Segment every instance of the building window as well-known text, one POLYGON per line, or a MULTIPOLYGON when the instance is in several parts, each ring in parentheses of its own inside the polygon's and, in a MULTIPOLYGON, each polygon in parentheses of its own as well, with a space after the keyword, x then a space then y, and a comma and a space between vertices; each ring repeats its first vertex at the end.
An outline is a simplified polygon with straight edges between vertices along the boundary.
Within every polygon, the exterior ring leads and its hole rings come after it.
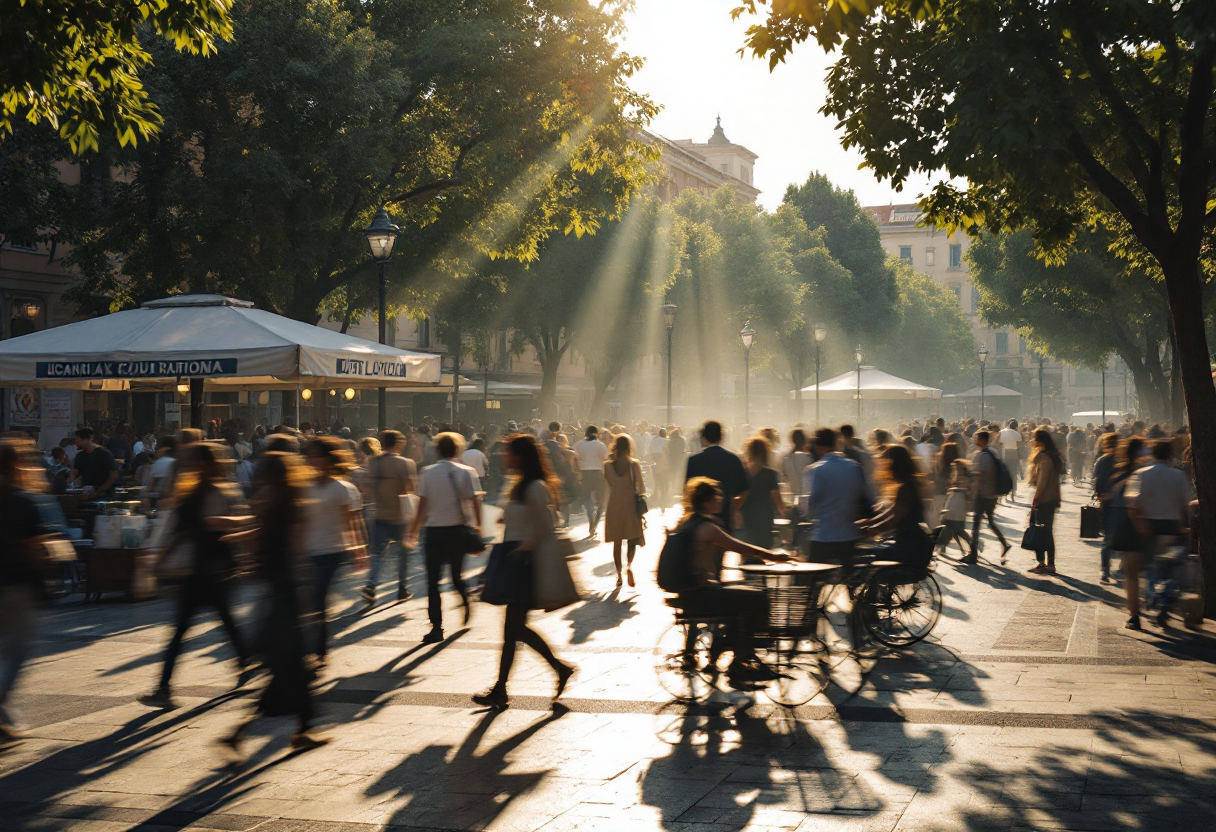
POLYGON ((426 348, 430 348, 431 344, 431 335, 429 318, 424 317, 417 323, 417 343, 419 347, 426 348))
POLYGON ((6 245, 10 250, 20 252, 33 253, 37 253, 38 249, 37 245, 31 245, 15 242, 11 242, 6 245))
POLYGON ((1009 341, 1008 334, 1004 332, 999 332, 995 334, 995 352, 999 355, 1005 355, 1009 353, 1009 341))
POLYGON ((925 266, 935 266, 935 249, 932 247, 927 247, 925 251, 925 266))
POLYGON ((961 269, 961 244, 949 244, 949 263, 948 268, 953 269, 961 269))
POLYGON ((725 173, 729 172, 728 169, 728 164, 724 163, 723 162, 720 166, 721 171, 725 173))
POLYGON ((899 258, 907 264, 911 265, 913 261, 912 256, 912 250, 911 246, 899 246, 899 258))
POLYGON ((972 314, 978 314, 978 308, 980 301, 980 293, 976 287, 972 286, 971 291, 972 314))
POLYGON ((1019 354, 1024 355, 1028 353, 1027 341, 1023 337, 1019 337, 1019 354))
POLYGON ((957 283, 949 283, 948 287, 955 295, 956 299, 961 307, 961 284, 957 283))

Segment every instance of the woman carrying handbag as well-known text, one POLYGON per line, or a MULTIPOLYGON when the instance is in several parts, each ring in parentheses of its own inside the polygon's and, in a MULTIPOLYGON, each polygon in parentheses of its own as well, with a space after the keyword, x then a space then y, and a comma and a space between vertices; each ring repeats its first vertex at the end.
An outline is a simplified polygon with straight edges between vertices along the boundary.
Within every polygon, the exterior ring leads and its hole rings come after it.
POLYGON ((1035 430, 1032 440, 1033 447, 1029 460, 1028 482, 1034 487, 1032 501, 1031 524, 1039 529, 1032 537, 1037 564, 1027 571, 1038 574, 1055 574, 1055 546, 1053 530, 1055 515, 1060 505, 1060 482, 1064 466, 1062 458, 1050 434, 1043 430, 1035 430))
POLYGON ((627 543, 627 559, 624 569, 630 587, 636 586, 632 566, 638 545, 643 543, 643 520, 639 512, 638 498, 645 496, 641 469, 637 461, 632 458, 632 441, 628 435, 623 434, 615 438, 610 455, 604 466, 603 475, 608 493, 608 503, 605 515, 604 540, 613 544, 613 555, 616 572, 616 588, 621 588, 623 584, 622 565, 622 543, 627 543))
POLYGON ((556 608, 555 602, 536 600, 533 588, 549 576, 532 576, 531 569, 566 569, 564 559, 550 557, 559 547, 553 515, 554 495, 559 494, 561 485, 536 439, 529 434, 511 436, 505 443, 505 465, 514 479, 507 493, 508 501, 504 509, 503 543, 496 546, 488 566, 482 598, 485 602, 505 606, 503 646, 497 683, 486 692, 471 697, 477 705, 496 708, 509 707, 507 684, 515 655, 517 642, 522 642, 533 648, 553 669, 558 678, 554 698, 559 698, 576 668, 559 660, 541 636, 527 625, 528 610, 535 607, 556 608), (547 556, 537 557, 543 549, 547 556))

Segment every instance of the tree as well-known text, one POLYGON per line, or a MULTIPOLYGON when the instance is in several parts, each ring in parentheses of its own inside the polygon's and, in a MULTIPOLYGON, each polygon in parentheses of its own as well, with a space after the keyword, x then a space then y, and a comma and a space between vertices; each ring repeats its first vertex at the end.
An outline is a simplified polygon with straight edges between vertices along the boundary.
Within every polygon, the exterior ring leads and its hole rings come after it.
MULTIPOLYGON (((775 65, 792 46, 813 36, 826 49, 841 44, 841 57, 828 74, 828 99, 823 110, 842 124, 845 145, 859 148, 877 174, 900 186, 911 172, 943 171, 968 185, 939 184, 921 203, 931 221, 994 233, 1029 226, 1045 256, 1060 257, 1079 228, 1098 221, 1120 234, 1122 254, 1152 268, 1164 284, 1188 412, 1193 420, 1216 411, 1210 348, 1205 329, 1203 293, 1214 267, 1210 255, 1216 219, 1212 107, 1216 84, 1216 4, 1203 0, 1168 3, 1106 2, 1095 0, 1048 4, 1016 0, 889 0, 883 4, 773 3, 764 22, 748 29, 748 47, 775 65)), ((1216 539, 1216 432, 1195 430, 1192 448, 1204 539, 1216 539)), ((1204 560, 1209 612, 1216 612, 1216 556, 1204 560)), ((762 0, 744 0, 737 14, 764 12, 762 0)))
POLYGON ((1128 263, 1108 251, 1109 239, 1090 232, 1080 238, 1084 245, 1071 252, 1063 263, 1052 266, 1037 257, 1029 230, 995 237, 988 234, 976 240, 969 249, 972 277, 981 294, 980 314, 989 325, 1019 327, 1036 351, 1070 363, 1096 369, 1103 368, 1112 352, 1120 357, 1132 373, 1139 398, 1147 415, 1154 420, 1166 420, 1170 411, 1170 382, 1166 377, 1161 358, 1169 346, 1168 307, 1161 288, 1128 263))
POLYGON ((922 384, 943 389, 955 389, 972 386, 975 373, 975 338, 953 291, 893 256, 889 261, 899 292, 899 320, 875 355, 873 363, 895 375, 922 384))
MULTIPOLYGON (((396 296, 410 279, 434 271, 452 278, 470 274, 488 257, 535 258, 538 243, 552 232, 584 234, 620 212, 640 185, 652 151, 633 137, 653 112, 653 105, 626 85, 638 62, 615 48, 622 12, 618 2, 587 8, 555 0, 524 4, 503 0, 436 4, 422 0, 395 0, 361 5, 329 0, 263 0, 233 10, 234 39, 205 62, 153 44, 154 66, 145 74, 150 96, 166 119, 159 139, 120 153, 130 180, 114 182, 95 230, 77 240, 75 260, 85 277, 77 296, 107 296, 116 308, 175 291, 226 291, 250 298, 262 307, 313 323, 330 295, 375 274, 360 231, 380 205, 388 205, 404 229, 388 268, 396 296), (124 253, 121 269, 113 268, 109 252, 124 253)), ((369 293, 355 290, 348 297, 360 303, 369 293)))
POLYGON ((54 3, 0 0, 0 138, 13 132, 15 120, 55 126, 77 155, 98 149, 101 131, 109 128, 123 146, 154 135, 162 119, 141 83, 140 74, 153 60, 138 36, 152 34, 173 42, 175 49, 198 55, 213 55, 219 42, 232 37, 229 15, 233 0, 191 0, 116 2, 105 0, 60 0, 54 3))
POLYGON ((71 197, 69 189, 63 182, 56 166, 62 157, 62 145, 47 125, 20 127, 16 133, 0 144, 0 194, 4 195, 0 202, 0 245, 13 244, 28 246, 55 241, 55 230, 71 215, 66 209, 71 197))

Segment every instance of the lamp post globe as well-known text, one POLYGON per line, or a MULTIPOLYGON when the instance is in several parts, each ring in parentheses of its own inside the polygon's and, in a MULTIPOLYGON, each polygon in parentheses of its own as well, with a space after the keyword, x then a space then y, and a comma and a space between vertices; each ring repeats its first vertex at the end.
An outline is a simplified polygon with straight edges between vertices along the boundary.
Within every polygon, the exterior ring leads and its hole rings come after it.
MULTIPOLYGON (((386 344, 387 288, 385 268, 386 262, 391 255, 397 237, 401 229, 393 221, 383 206, 377 212, 372 222, 363 232, 367 240, 371 255, 377 264, 379 295, 378 299, 379 333, 379 344, 386 344)), ((387 409, 386 388, 378 388, 378 425, 380 430, 387 430, 387 409)))
POLYGON ((857 412, 857 424, 856 429, 861 430, 862 397, 861 394, 861 373, 865 355, 862 346, 858 345, 855 349, 856 375, 857 380, 856 384, 857 412))

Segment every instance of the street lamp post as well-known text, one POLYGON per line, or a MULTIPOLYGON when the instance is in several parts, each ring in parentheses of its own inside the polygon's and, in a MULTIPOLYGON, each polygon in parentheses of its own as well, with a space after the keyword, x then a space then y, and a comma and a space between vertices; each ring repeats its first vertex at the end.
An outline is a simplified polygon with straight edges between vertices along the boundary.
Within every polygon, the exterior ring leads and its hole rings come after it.
POLYGON ((667 337, 667 376, 666 383, 667 405, 667 426, 674 424, 672 410, 672 377, 673 367, 672 336, 677 305, 671 303, 663 304, 662 310, 663 320, 667 337))
POLYGON ((1044 390, 1043 386, 1044 382, 1044 356, 1038 355, 1038 371, 1039 393, 1039 420, 1042 421, 1043 417, 1044 407, 1043 402, 1044 390))
MULTIPOLYGON (((383 345, 387 343, 387 300, 386 261, 391 255, 397 237, 401 229, 394 224, 384 208, 379 208, 370 226, 363 230, 368 242, 371 255, 377 261, 379 294, 378 299, 379 327, 379 343, 383 345)), ((378 391, 378 418, 379 430, 387 430, 387 406, 386 389, 382 387, 378 391)))
POLYGON ((816 349, 816 377, 815 406, 816 430, 820 425, 820 384, 821 362, 821 346, 827 335, 825 324, 819 323, 814 326, 813 331, 816 349))
POLYGON ((861 431, 862 407, 861 380, 861 372, 864 359, 864 352, 860 344, 855 348, 856 374, 857 422, 856 429, 861 431))
POLYGON ((1103 425, 1107 422, 1105 417, 1106 411, 1106 366, 1104 365, 1101 373, 1102 401, 1102 414, 1101 421, 1103 425))
POLYGON ((978 351, 978 357, 980 366, 981 378, 981 406, 980 421, 982 425, 986 416, 985 411, 985 373, 986 363, 988 356, 988 350, 985 345, 981 345, 978 351))
POLYGON ((745 323, 744 329, 739 333, 745 350, 745 399, 744 424, 750 423, 750 350, 754 342, 756 332, 750 327, 750 320, 745 323))

